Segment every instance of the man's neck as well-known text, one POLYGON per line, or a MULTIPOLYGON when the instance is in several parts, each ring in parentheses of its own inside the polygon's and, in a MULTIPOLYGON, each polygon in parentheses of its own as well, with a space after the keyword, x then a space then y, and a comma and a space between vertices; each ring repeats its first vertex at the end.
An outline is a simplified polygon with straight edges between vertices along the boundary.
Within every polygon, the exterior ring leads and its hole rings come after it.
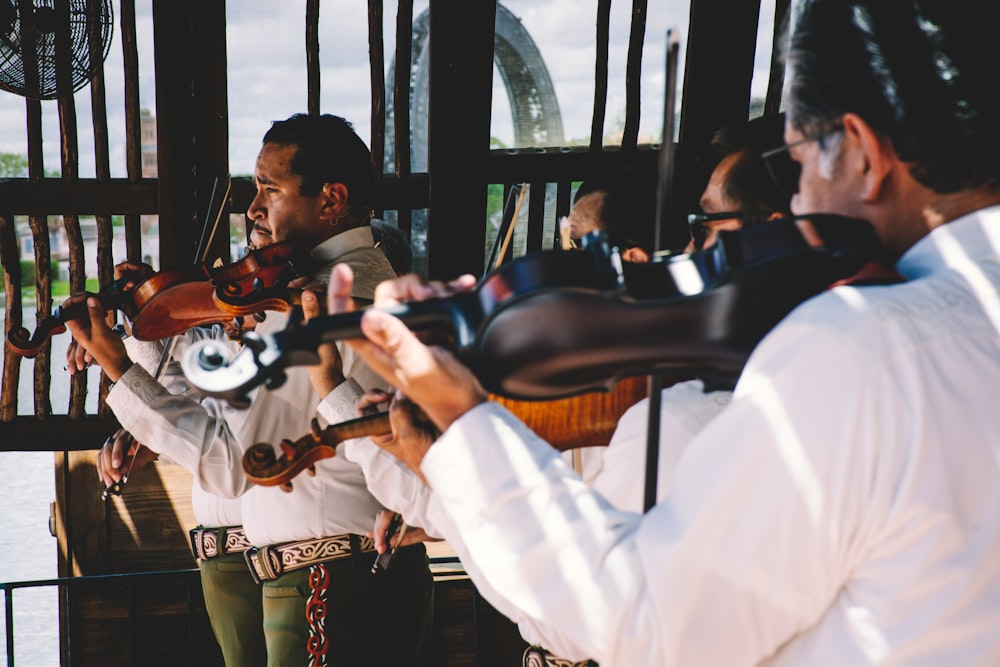
POLYGON ((353 209, 342 217, 336 220, 334 224, 325 226, 325 232, 322 236, 318 238, 316 245, 347 231, 366 225, 371 216, 367 214, 368 209, 361 209, 365 214, 359 214, 358 209, 353 209))

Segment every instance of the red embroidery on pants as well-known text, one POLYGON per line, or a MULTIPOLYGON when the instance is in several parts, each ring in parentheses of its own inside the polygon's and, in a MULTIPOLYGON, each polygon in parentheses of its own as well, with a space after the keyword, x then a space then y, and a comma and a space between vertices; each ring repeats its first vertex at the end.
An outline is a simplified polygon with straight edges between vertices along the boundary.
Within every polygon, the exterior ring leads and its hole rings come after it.
POLYGON ((327 654, 329 645, 325 629, 325 622, 327 615, 327 591, 329 584, 329 574, 326 567, 322 564, 311 566, 308 581, 310 592, 305 611, 308 628, 307 650, 309 667, 323 667, 327 665, 327 654))

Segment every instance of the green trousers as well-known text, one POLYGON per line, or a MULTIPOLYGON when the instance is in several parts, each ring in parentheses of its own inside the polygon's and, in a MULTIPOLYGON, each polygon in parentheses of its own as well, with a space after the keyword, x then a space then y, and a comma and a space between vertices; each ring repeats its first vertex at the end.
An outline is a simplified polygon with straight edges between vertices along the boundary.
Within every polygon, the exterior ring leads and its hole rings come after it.
POLYGON ((198 561, 206 607, 215 636, 221 648, 227 667, 263 667, 267 666, 263 621, 262 586, 253 581, 242 553, 224 555, 211 559, 198 561))
POLYGON ((422 666, 431 630, 433 611, 433 581, 425 548, 420 544, 400 549, 387 572, 370 573, 376 554, 362 554, 287 573, 276 580, 263 582, 263 623, 269 667, 291 667, 319 665, 357 667, 367 665, 422 666))

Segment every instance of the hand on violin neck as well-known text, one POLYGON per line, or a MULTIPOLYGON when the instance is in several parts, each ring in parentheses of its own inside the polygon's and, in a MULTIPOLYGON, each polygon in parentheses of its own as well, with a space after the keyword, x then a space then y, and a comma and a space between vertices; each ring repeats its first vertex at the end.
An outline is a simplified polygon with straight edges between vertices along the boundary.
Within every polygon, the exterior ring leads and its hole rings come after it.
MULTIPOLYGON (((317 350, 320 362, 315 365, 310 365, 306 367, 309 377, 314 389, 321 397, 325 397, 345 380, 343 372, 343 361, 335 344, 327 343, 319 346, 317 350)), ((301 304, 304 322, 323 314, 320 300, 313 290, 303 290, 301 297, 301 304)))
MULTIPOLYGON (((470 370, 444 348, 427 346, 400 320, 381 309, 405 301, 420 301, 450 293, 456 289, 466 289, 474 285, 474 277, 464 277, 453 283, 426 283, 415 275, 409 275, 381 283, 376 290, 374 307, 366 311, 361 321, 361 328, 366 338, 347 341, 376 373, 419 406, 438 430, 443 432, 461 415, 487 399, 487 395, 470 370)), ((353 304, 346 306, 353 284, 353 274, 347 265, 337 265, 332 268, 328 289, 328 309, 330 313, 344 312, 343 308, 353 308, 353 304)), ((401 458, 414 468, 423 457, 424 452, 412 452, 412 459, 401 458)))
POLYGON ((116 280, 125 276, 126 280, 125 289, 131 289, 156 273, 150 265, 143 263, 135 263, 126 261, 120 263, 115 266, 115 276, 116 280))
POLYGON ((71 345, 67 353, 67 368, 71 375, 86 368, 90 360, 99 364, 114 383, 131 367, 132 363, 127 354, 121 337, 107 325, 106 311, 96 297, 84 295, 69 298, 66 303, 75 303, 85 299, 89 318, 68 320, 66 324, 73 336, 75 346, 71 345))
POLYGON ((411 401, 398 392, 390 393, 377 388, 366 391, 357 401, 355 406, 361 416, 379 413, 381 406, 387 406, 391 428, 389 432, 369 436, 372 442, 405 463, 426 484, 420 468, 420 463, 434 441, 440 436, 440 432, 424 413, 411 401))

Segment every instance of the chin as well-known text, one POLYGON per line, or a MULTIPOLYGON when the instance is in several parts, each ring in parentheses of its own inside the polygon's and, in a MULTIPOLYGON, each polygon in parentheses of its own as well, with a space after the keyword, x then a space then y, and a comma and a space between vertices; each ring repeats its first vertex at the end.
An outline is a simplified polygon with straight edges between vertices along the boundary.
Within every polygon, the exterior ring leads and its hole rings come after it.
POLYGON ((259 234, 255 232, 251 232, 249 239, 251 246, 257 248, 264 247, 275 242, 272 236, 259 234))

